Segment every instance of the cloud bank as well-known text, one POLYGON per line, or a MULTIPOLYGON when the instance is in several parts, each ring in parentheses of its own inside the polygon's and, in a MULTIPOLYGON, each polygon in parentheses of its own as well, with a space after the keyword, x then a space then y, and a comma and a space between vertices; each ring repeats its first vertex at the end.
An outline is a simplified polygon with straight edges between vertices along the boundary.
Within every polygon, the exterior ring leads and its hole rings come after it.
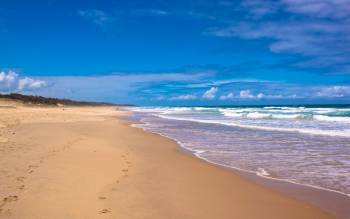
POLYGON ((81 100, 104 101, 120 103, 153 104, 179 104, 185 102, 189 104, 233 104, 242 102, 265 102, 276 103, 286 101, 324 102, 341 102, 345 103, 350 101, 350 86, 346 85, 340 85, 294 84, 281 81, 271 81, 248 78, 229 78, 222 80, 212 80, 216 77, 216 73, 206 71, 141 73, 115 73, 106 75, 92 76, 50 76, 38 78, 32 77, 22 77, 14 71, 0 72, 0 92, 8 93, 11 92, 22 92, 28 94, 40 95, 81 100))
POLYGON ((20 77, 19 74, 18 74, 13 71, 9 71, 7 72, 0 72, 0 92, 16 92, 29 91, 33 91, 44 87, 48 85, 45 81, 41 80, 34 79, 29 77, 20 77))

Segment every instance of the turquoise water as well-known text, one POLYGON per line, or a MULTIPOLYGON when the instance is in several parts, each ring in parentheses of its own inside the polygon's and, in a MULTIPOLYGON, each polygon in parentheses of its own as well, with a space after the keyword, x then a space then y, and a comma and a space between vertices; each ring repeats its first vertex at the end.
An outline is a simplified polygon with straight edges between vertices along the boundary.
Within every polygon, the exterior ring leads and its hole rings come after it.
POLYGON ((181 146, 191 151, 197 156, 210 162, 254 173, 260 176, 292 182, 334 191, 349 195, 350 191, 350 106, 271 106, 237 107, 138 107, 130 108, 141 118, 142 124, 138 125, 146 130, 164 135, 178 141, 181 146))

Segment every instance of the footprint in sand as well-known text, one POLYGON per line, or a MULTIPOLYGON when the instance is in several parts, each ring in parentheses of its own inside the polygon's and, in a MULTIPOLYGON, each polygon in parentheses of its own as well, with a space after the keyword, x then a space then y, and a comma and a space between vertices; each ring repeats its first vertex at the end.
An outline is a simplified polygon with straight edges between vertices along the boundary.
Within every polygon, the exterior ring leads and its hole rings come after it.
POLYGON ((3 201, 0 205, 0 209, 5 206, 6 203, 13 202, 18 200, 18 196, 14 195, 12 196, 8 196, 4 198, 3 197, 3 201))
POLYGON ((108 209, 102 209, 102 210, 98 212, 101 214, 105 214, 110 212, 110 210, 108 209))
POLYGON ((25 177, 17 177, 16 180, 20 182, 23 182, 25 179, 25 177))
POLYGON ((5 203, 9 202, 13 202, 18 200, 18 196, 14 195, 12 196, 8 196, 3 199, 3 200, 5 203))
MULTIPOLYGON (((7 204, 5 203, 14 202, 18 200, 18 196, 14 195, 12 196, 8 196, 4 198, 2 203, 0 205, 0 213, 3 213, 4 211, 3 207, 7 204)), ((10 209, 6 209, 8 210, 4 213, 6 213, 10 214, 11 213, 10 209)))

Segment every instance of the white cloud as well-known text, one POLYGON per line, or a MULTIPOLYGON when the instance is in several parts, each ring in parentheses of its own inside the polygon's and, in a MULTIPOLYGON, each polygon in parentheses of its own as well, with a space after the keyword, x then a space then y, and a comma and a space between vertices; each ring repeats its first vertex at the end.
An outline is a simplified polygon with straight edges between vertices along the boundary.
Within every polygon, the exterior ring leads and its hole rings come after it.
POLYGON ((267 94, 269 95, 262 93, 258 93, 257 95, 253 94, 250 90, 241 90, 237 96, 233 95, 235 94, 231 92, 225 95, 220 96, 220 100, 240 99, 259 99, 257 100, 264 99, 280 99, 284 98, 283 95, 273 95, 267 94))
POLYGON ((221 100, 225 100, 234 99, 235 97, 233 93, 229 93, 225 95, 221 95, 219 99, 221 100))
POLYGON ((0 73, 0 90, 13 89, 13 88, 18 77, 18 76, 19 75, 12 71, 7 72, 9 73, 1 72, 0 73))
POLYGON ((303 99, 307 100, 318 99, 329 99, 327 100, 336 99, 340 99, 345 100, 350 98, 350 86, 346 85, 306 85, 302 86, 302 85, 281 84, 273 89, 267 88, 263 89, 267 92, 259 92, 259 90, 253 89, 254 91, 248 89, 237 91, 237 95, 235 92, 231 92, 221 95, 219 99, 223 101, 232 100, 239 100, 237 99, 254 101, 263 100, 282 100, 303 99))
POLYGON ((5 72, 0 72, 0 91, 3 92, 18 92, 23 91, 34 90, 39 89, 46 86, 47 85, 45 81, 31 78, 28 77, 22 78, 16 73, 13 71, 8 71, 7 73, 5 72))
POLYGON ((328 87, 323 87, 315 94, 319 97, 332 98, 336 98, 349 97, 350 95, 350 86, 326 86, 328 87))
POLYGON ((22 79, 19 79, 18 84, 18 90, 22 91, 23 90, 33 90, 41 88, 46 86, 46 82, 42 80, 37 80, 27 77, 26 77, 22 79))
POLYGON ((255 97, 251 92, 250 90, 242 90, 241 92, 240 90, 239 96, 240 98, 245 99, 254 99, 255 97))
POLYGON ((218 90, 218 88, 214 87, 212 87, 203 94, 202 98, 207 99, 214 99, 216 96, 216 94, 218 90))
POLYGON ((187 95, 181 95, 174 97, 173 97, 168 100, 192 100, 197 99, 197 96, 189 94, 185 94, 187 95))
MULTIPOLYGON (((256 95, 256 98, 259 99, 280 99, 284 98, 283 95, 278 94, 276 95, 268 95, 261 93, 260 93, 256 95)), ((295 96, 293 95, 291 95, 286 98, 291 98, 295 96)))
POLYGON ((257 96, 258 99, 261 99, 265 97, 266 96, 262 93, 259 93, 257 96))

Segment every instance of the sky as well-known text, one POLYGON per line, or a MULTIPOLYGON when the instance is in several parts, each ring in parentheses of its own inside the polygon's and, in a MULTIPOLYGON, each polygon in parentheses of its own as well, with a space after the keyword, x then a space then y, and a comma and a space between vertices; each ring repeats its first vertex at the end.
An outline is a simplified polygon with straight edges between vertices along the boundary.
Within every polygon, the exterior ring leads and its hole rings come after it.
POLYGON ((135 104, 140 105, 229 105, 252 104, 297 104, 350 103, 350 0, 191 0, 69 0, 0 0, 0 92, 7 93, 12 92, 80 100, 135 104))

